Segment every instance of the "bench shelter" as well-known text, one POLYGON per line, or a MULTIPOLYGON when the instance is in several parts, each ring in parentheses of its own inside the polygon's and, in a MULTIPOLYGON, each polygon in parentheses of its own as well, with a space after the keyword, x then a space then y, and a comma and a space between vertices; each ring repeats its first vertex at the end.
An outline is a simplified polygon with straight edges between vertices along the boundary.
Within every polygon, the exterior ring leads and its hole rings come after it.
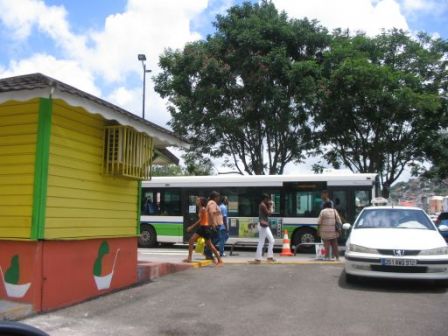
POLYGON ((137 240, 140 224, 140 181, 150 179, 152 163, 172 162, 173 158, 165 148, 169 146, 183 147, 187 144, 168 130, 135 115, 106 101, 42 74, 32 74, 22 76, 0 79, 0 299, 30 304, 34 312, 45 311, 69 305, 115 290, 135 284, 137 277, 137 240))

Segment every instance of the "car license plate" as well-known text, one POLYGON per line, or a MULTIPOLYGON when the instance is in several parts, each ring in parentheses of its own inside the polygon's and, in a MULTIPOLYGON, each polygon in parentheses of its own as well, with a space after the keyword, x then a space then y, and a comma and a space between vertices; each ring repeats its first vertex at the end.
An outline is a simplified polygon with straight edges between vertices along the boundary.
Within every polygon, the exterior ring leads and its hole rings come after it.
POLYGON ((416 266, 417 264, 417 260, 413 259, 381 259, 381 264, 387 266, 416 266))

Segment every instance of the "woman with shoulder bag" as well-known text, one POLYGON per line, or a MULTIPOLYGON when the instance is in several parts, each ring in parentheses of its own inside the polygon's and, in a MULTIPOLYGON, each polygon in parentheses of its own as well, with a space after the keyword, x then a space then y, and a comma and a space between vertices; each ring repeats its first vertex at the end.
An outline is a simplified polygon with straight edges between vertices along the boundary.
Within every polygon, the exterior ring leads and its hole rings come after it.
POLYGON ((338 239, 340 233, 338 229, 341 225, 341 220, 339 215, 337 211, 332 208, 332 204, 330 201, 326 201, 323 205, 323 208, 320 213, 318 221, 318 226, 319 234, 324 244, 325 252, 325 256, 328 261, 329 259, 330 245, 336 260, 339 260, 338 239))
POLYGON ((256 258, 254 263, 258 264, 261 263, 262 252, 266 237, 268 239, 269 243, 268 247, 267 262, 274 262, 273 253, 273 249, 275 241, 269 226, 269 217, 272 213, 272 202, 268 194, 262 194, 262 200, 259 205, 259 223, 258 227, 259 235, 259 239, 256 252, 256 258))

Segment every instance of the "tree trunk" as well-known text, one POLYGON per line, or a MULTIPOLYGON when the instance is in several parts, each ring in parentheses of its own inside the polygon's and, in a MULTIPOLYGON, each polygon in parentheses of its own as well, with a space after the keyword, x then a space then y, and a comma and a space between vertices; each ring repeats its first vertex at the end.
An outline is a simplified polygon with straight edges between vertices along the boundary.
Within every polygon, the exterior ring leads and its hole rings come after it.
POLYGON ((390 194, 390 185, 385 183, 383 184, 382 193, 382 197, 386 198, 387 199, 389 198, 390 194))

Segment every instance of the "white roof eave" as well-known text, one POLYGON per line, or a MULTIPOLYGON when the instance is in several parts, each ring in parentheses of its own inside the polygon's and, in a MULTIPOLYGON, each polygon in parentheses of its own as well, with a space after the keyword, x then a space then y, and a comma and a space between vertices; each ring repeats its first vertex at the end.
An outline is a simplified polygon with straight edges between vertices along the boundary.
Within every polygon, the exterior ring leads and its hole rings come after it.
POLYGON ((184 148, 188 148, 188 144, 180 139, 174 136, 164 132, 155 127, 153 127, 131 117, 90 100, 68 93, 55 90, 52 93, 50 88, 41 88, 39 89, 25 90, 4 92, 0 93, 0 104, 9 101, 27 101, 36 98, 47 98, 60 99, 64 101, 68 104, 74 107, 80 107, 84 109, 89 113, 98 114, 108 120, 116 120, 120 125, 129 126, 140 132, 144 133, 152 137, 155 141, 155 147, 165 147, 172 146, 184 148))

